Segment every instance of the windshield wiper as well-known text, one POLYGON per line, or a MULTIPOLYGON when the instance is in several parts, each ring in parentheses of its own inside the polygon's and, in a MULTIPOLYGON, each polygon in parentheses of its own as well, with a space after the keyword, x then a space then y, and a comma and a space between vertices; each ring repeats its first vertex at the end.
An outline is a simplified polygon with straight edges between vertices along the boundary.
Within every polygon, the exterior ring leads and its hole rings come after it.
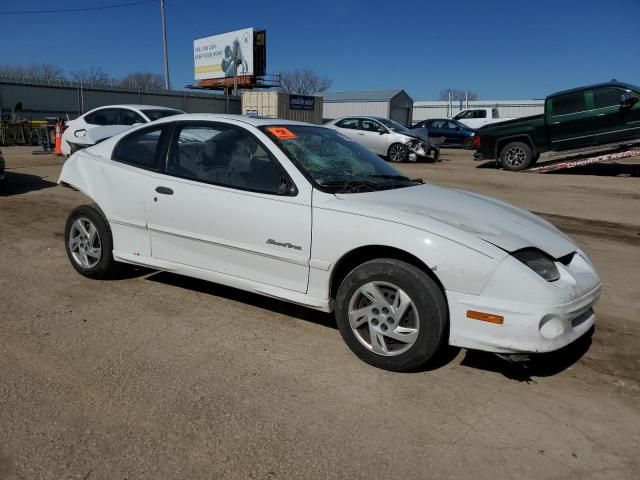
POLYGON ((339 187, 346 191, 354 191, 356 192, 363 188, 367 188, 373 190, 379 190, 380 185, 374 182, 370 182, 361 180, 330 180, 328 181, 320 182, 320 185, 324 187, 339 187))
POLYGON ((410 178, 403 175, 377 174, 371 174, 373 175, 368 175, 368 177, 380 178, 384 179, 397 180, 412 182, 421 183, 419 184, 424 184, 424 180, 421 178, 410 178))
POLYGON ((370 174, 366 176, 368 177, 385 179, 402 180, 406 181, 410 181, 412 180, 403 175, 387 174, 370 174))

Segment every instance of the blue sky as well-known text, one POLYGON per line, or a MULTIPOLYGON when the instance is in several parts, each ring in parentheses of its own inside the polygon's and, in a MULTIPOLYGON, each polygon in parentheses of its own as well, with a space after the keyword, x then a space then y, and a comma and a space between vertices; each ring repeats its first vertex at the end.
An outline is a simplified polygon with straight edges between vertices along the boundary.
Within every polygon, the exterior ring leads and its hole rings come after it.
MULTIPOLYGON (((541 0, 526 2, 520 0, 386 1, 264 1, 220 2, 212 0, 166 0, 171 79, 174 89, 193 82, 192 41, 197 38, 247 27, 266 29, 268 70, 272 73, 296 67, 307 67, 333 78, 332 90, 404 88, 415 100, 435 99, 440 90, 447 87, 473 90, 483 99, 516 99, 541 98, 553 91, 613 78, 640 85, 640 0, 541 0)), ((99 66, 115 77, 134 71, 163 72, 159 2, 155 3, 94 12, 29 15, 0 15, 3 48, 0 63, 26 64, 36 62, 55 63, 67 71, 92 66, 99 66)), ((134 0, 70 0, 54 2, 47 0, 23 0, 16 2, 0 1, 0 11, 68 8, 119 4, 134 0)))

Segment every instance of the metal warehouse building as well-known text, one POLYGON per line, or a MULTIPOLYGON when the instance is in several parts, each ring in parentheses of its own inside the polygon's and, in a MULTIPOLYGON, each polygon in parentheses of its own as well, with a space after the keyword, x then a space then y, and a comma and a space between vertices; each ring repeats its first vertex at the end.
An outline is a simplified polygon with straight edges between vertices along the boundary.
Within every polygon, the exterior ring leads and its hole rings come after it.
POLYGON ((409 125, 412 119, 413 99, 403 90, 385 90, 381 91, 362 91, 324 92, 323 119, 329 120, 345 116, 357 115, 366 116, 378 116, 392 119, 403 125, 409 125))
POLYGON ((544 113, 544 100, 477 100, 475 101, 469 101, 468 105, 464 102, 434 101, 416 101, 413 106, 413 114, 412 123, 416 123, 423 120, 433 118, 451 118, 463 109, 482 108, 490 108, 497 107, 500 118, 515 118, 544 113))

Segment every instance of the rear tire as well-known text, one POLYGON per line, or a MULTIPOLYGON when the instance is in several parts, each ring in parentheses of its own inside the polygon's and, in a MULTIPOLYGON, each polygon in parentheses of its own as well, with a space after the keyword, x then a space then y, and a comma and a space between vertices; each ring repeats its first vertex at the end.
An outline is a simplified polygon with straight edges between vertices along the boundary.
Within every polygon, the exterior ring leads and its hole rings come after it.
POLYGON ((446 300, 441 290, 431 277, 413 265, 394 259, 376 259, 358 266, 345 277, 338 289, 336 297, 336 319, 342 337, 352 351, 363 361, 378 368, 393 371, 413 371, 426 365, 446 341, 448 316, 446 300))
POLYGON ((109 223, 97 205, 83 205, 72 210, 66 222, 65 235, 65 250, 72 265, 79 273, 88 278, 99 279, 111 278, 120 271, 121 265, 113 260, 113 241, 109 223))
POLYGON ((499 158, 499 162, 502 167, 503 168, 510 171, 519 171, 528 168, 533 163, 533 152, 530 146, 523 142, 511 142, 502 148, 499 158))
POLYGON ((390 146, 388 150, 387 156, 388 160, 394 163, 402 163, 407 161, 408 157, 408 148, 404 145, 399 143, 395 143, 390 146))

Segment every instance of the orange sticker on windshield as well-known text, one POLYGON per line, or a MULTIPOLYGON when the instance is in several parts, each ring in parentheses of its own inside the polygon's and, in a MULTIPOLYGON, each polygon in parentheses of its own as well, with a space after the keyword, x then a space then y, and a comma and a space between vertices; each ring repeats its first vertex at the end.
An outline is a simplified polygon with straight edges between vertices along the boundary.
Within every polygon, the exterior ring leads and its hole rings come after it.
POLYGON ((279 139, 284 140, 290 139, 294 139, 298 138, 295 134, 288 129, 287 128, 279 127, 273 127, 267 129, 269 132, 279 139))

